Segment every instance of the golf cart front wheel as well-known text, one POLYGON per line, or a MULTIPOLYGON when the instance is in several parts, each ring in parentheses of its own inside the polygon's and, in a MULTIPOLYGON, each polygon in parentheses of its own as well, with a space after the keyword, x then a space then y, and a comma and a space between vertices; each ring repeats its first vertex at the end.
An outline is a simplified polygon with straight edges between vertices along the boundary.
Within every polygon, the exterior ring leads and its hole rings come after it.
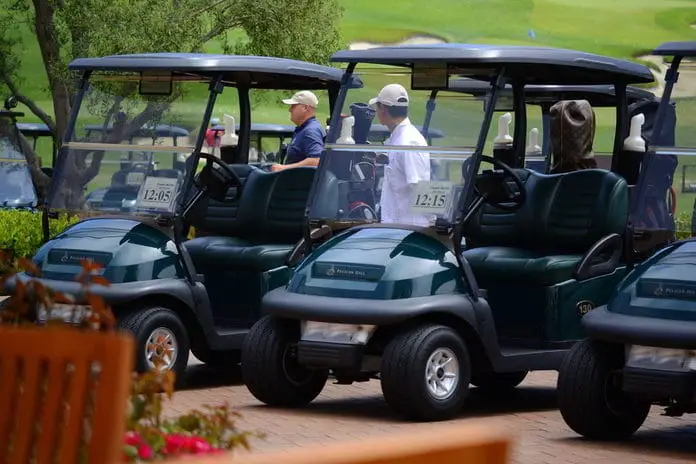
POLYGON ((468 393, 471 371, 469 356, 464 342, 457 332, 446 326, 433 324, 407 330, 394 337, 387 345, 383 353, 380 377, 382 389, 385 399, 393 410, 411 419, 426 421, 446 420, 457 414, 462 407, 468 393))
POLYGON ((164 307, 148 306, 138 308, 127 312, 118 318, 118 328, 132 333, 136 340, 136 356, 135 363, 136 371, 140 373, 148 372, 158 366, 163 370, 170 370, 175 373, 178 386, 182 383, 189 356, 189 342, 186 330, 179 316, 173 311, 164 307))
POLYGON ((322 390, 328 378, 328 371, 308 369, 299 364, 293 353, 293 345, 299 341, 300 329, 298 321, 284 320, 267 315, 254 324, 245 338, 241 360, 243 381, 253 396, 263 403, 274 406, 297 407, 310 403, 322 390))
POLYGON ((627 438, 640 428, 649 413, 650 402, 642 401, 624 392, 621 387, 620 378, 617 373, 623 367, 623 345, 613 345, 590 339, 577 343, 569 352, 560 367, 557 385, 560 412, 565 422, 573 431, 587 438, 599 440, 615 440, 627 438))

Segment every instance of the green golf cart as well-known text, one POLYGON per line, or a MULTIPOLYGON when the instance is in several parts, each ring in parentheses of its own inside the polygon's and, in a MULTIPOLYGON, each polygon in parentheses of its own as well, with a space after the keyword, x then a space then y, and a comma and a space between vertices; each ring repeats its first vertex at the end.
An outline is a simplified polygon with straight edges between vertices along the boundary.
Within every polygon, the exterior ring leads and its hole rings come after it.
POLYGON ((643 426, 653 404, 663 410, 668 417, 696 413, 696 273, 696 244, 694 226, 696 196, 692 190, 678 189, 680 171, 684 174, 696 166, 696 145, 694 111, 696 104, 692 87, 696 61, 696 42, 673 42, 659 45, 651 54, 670 60, 661 101, 654 123, 654 130, 642 159, 639 183, 633 204, 636 230, 645 236, 664 237, 662 246, 656 246, 648 259, 634 266, 614 291, 611 299, 585 315, 581 323, 587 336, 569 352, 559 370, 558 389, 560 412, 567 425, 578 434, 594 440, 620 440, 629 438, 643 426))
MULTIPOLYGON (((269 290, 285 284, 290 274, 288 261, 295 244, 302 239, 305 231, 304 212, 316 168, 308 167, 269 173, 248 160, 252 111, 250 94, 258 89, 291 92, 305 88, 329 93, 329 109, 345 76, 341 69, 293 60, 269 57, 201 54, 156 53, 75 59, 68 67, 82 75, 52 183, 45 215, 66 211, 82 219, 53 237, 45 230, 46 242, 33 257, 44 285, 73 297, 78 306, 58 304, 39 312, 39 321, 57 317, 69 323, 79 322, 92 310, 75 278, 81 271, 80 263, 87 259, 101 266, 100 273, 111 285, 94 287, 90 292, 104 298, 116 314, 118 326, 136 337, 136 369, 142 372, 153 368, 154 353, 165 354, 165 368, 175 371, 180 380, 188 364, 189 351, 206 364, 236 366, 247 330, 259 317, 260 297, 269 290), (237 94, 240 127, 236 144, 223 147, 222 158, 201 151, 211 115, 219 95, 237 94), (196 136, 171 140, 179 127, 199 128, 196 136), (206 234, 186 241, 188 227, 204 230, 206 234), (102 189, 101 199, 90 201, 90 195, 102 189), (199 171, 199 160, 206 162, 199 171), (105 129, 95 130, 93 124, 105 129)), ((31 275, 22 272, 5 283, 8 294, 31 275)), ((346 77, 346 86, 361 86, 357 77, 346 77)))
MULTIPOLYGON (((379 379, 386 400, 396 413, 417 420, 440 420, 454 417, 464 404, 471 383, 485 392, 503 394, 521 383, 530 370, 557 370, 569 348, 585 336, 579 320, 588 308, 605 303, 633 260, 628 201, 636 159, 623 143, 629 133, 627 86, 655 80, 646 65, 564 49, 487 45, 449 44, 375 48, 336 52, 331 61, 346 64, 346 75, 359 75, 365 86, 360 89, 341 88, 332 117, 326 152, 313 183, 307 214, 309 227, 304 241, 296 246, 305 256, 294 269, 289 283, 265 294, 261 304, 266 315, 252 326, 242 348, 242 371, 245 384, 257 399, 269 405, 295 407, 309 403, 322 391, 331 370, 340 384, 379 379), (525 169, 527 122, 526 88, 538 85, 612 85, 616 110, 613 169, 575 169, 553 175, 525 169), (445 135, 436 145, 381 145, 338 142, 341 115, 352 105, 365 105, 388 83, 398 83, 408 90, 408 110, 376 110, 379 121, 405 127, 413 141, 418 139, 408 123, 439 127, 445 135), (356 160, 381 164, 385 174, 381 195, 371 195, 383 207, 377 220, 345 218, 324 199, 353 191, 347 170, 356 160), (514 125, 511 144, 497 149, 490 130, 499 96, 509 84, 512 90, 514 125), (485 111, 481 112, 481 100, 453 88, 453 80, 467 78, 487 83, 485 111), (433 179, 427 161, 457 162, 462 175, 458 181, 433 179)), ((591 148, 595 122, 588 104, 572 100, 561 108, 560 117, 576 122, 563 129, 563 147, 591 148)))

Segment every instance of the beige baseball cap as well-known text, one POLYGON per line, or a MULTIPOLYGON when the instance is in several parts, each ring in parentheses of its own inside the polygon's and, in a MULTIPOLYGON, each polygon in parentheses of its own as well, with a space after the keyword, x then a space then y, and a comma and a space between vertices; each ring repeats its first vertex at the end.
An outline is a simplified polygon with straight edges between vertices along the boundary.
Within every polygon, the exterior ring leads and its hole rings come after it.
POLYGON ((405 88, 399 84, 389 84, 382 88, 377 97, 373 98, 369 101, 369 105, 373 106, 378 102, 384 105, 388 106, 409 107, 409 97, 405 88))
POLYGON ((288 105, 300 104, 307 105, 314 108, 318 107, 318 98, 313 92, 305 90, 296 92, 290 99, 283 99, 282 102, 288 105))

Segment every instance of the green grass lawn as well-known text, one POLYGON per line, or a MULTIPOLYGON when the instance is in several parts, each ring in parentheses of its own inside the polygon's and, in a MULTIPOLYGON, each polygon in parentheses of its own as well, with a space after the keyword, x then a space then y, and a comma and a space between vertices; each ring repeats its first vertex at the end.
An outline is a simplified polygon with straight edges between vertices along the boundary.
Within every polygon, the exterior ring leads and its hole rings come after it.
POLYGON ((535 44, 570 48, 627 58, 652 48, 664 41, 696 39, 696 32, 688 26, 696 20, 696 4, 691 0, 513 0, 463 0, 456 2, 448 0, 430 0, 426 3, 420 0, 388 0, 378 3, 368 0, 344 0, 345 10, 343 29, 347 39, 390 42, 400 40, 415 34, 430 34, 454 42, 535 44), (534 31, 535 39, 529 36, 530 29, 534 31))

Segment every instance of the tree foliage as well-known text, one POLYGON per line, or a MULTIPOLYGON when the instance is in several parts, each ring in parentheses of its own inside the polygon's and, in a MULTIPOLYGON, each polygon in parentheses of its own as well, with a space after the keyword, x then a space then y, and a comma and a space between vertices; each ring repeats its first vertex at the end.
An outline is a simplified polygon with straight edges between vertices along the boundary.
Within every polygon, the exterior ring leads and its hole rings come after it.
MULTIPOLYGON (((0 0, 0 18, 4 27, 0 31, 0 82, 25 105, 52 129, 58 140, 62 139, 70 112, 76 78, 68 72, 67 64, 76 58, 133 53, 160 52, 203 52, 213 39, 219 41, 224 51, 230 53, 286 57, 325 64, 330 54, 343 46, 338 26, 344 10, 336 0, 0 0), (22 81, 19 75, 23 48, 17 26, 24 22, 29 24, 38 42, 53 104, 53 117, 34 103, 37 97, 22 93, 22 81), (242 32, 234 35, 243 38, 230 41, 232 31, 242 32)), ((39 163, 33 152, 28 159, 33 164, 39 163)))

